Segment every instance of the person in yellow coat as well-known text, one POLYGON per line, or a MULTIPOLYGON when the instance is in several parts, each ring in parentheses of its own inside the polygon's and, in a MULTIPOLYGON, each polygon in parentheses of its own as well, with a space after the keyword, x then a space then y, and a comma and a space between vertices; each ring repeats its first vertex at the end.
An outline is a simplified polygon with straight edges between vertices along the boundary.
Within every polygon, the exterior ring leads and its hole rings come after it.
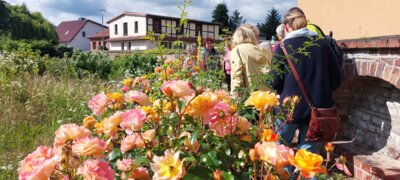
POLYGON ((261 47, 258 46, 259 38, 259 31, 257 27, 251 24, 245 23, 238 27, 234 33, 232 38, 232 42, 234 47, 231 52, 230 56, 231 60, 231 94, 234 96, 239 96, 238 89, 242 87, 249 87, 253 85, 259 85, 257 89, 262 90, 266 90, 266 86, 258 75, 262 75, 261 68, 271 64, 272 53, 271 50, 271 46, 267 46, 261 47))

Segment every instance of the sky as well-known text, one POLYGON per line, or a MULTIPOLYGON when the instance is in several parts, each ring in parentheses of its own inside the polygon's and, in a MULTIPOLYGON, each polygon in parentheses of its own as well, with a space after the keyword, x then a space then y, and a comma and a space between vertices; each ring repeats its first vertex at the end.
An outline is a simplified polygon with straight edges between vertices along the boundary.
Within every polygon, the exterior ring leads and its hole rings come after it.
MULTIPOLYGON (((104 25, 111 18, 120 14, 125 11, 136 12, 140 12, 177 17, 179 16, 178 6, 183 4, 183 0, 4 0, 13 5, 25 3, 31 12, 37 11, 56 26, 61 22, 64 21, 76 20, 81 17, 87 18, 95 21, 101 23, 101 9, 105 10, 103 15, 104 19, 104 25)), ((297 0, 193 0, 188 9, 188 18, 207 21, 212 21, 212 12, 215 8, 217 4, 225 2, 229 11, 229 15, 231 15, 236 8, 246 21, 255 24, 264 22, 269 10, 274 7, 279 11, 281 15, 290 8, 297 5, 297 0)))

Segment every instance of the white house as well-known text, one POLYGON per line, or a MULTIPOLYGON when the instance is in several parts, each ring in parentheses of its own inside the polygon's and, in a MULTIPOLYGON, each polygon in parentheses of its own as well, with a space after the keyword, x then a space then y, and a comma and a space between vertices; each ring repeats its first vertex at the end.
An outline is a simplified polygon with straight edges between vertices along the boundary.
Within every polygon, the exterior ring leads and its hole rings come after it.
MULTIPOLYGON (((66 21, 62 22, 56 27, 56 31, 58 35, 59 39, 59 45, 63 45, 67 46, 72 47, 75 49, 80 49, 84 51, 86 51, 90 50, 90 43, 88 37, 94 35, 98 32, 102 32, 102 25, 89 19, 81 18, 79 20, 73 21, 66 21)), ((108 28, 106 27, 104 26, 104 28, 108 28)))
POLYGON ((124 12, 106 22, 109 24, 110 39, 106 40, 110 43, 110 49, 108 50, 115 51, 138 50, 146 50, 155 48, 155 44, 144 37, 150 32, 154 32, 156 36, 162 33, 168 33, 163 43, 165 47, 172 48, 172 42, 177 40, 177 33, 183 33, 190 36, 180 39, 185 42, 191 42, 195 43, 197 40, 196 35, 200 33, 202 38, 209 37, 213 39, 219 39, 219 30, 220 24, 209 22, 190 19, 187 26, 183 28, 183 31, 176 31, 175 28, 179 26, 180 18, 134 12, 124 12))

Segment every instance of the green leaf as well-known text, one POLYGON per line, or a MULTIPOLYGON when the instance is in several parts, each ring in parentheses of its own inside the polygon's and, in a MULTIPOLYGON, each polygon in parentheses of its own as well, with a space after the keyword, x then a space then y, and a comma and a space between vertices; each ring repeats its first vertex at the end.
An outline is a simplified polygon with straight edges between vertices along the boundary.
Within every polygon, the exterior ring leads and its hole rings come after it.
POLYGON ((231 172, 222 171, 222 176, 224 180, 234 180, 235 179, 233 175, 232 176, 231 172))
POLYGON ((204 163, 208 166, 213 169, 215 169, 223 163, 218 159, 217 154, 215 151, 212 151, 208 153, 203 155, 201 160, 202 160, 203 164, 204 163))
POLYGON ((213 179, 213 172, 209 169, 203 166, 195 166, 195 167, 188 169, 188 170, 185 175, 183 179, 186 180, 198 180, 209 179, 213 179))
POLYGON ((139 156, 135 158, 135 163, 139 164, 140 165, 149 164, 149 160, 145 157, 143 156, 139 156))
POLYGON ((107 156, 107 160, 110 161, 112 161, 118 158, 118 157, 122 157, 122 153, 120 149, 118 148, 114 148, 107 156))
POLYGON ((190 144, 193 145, 195 141, 196 140, 199 133, 200 132, 195 131, 197 132, 194 132, 192 135, 191 133, 190 144))

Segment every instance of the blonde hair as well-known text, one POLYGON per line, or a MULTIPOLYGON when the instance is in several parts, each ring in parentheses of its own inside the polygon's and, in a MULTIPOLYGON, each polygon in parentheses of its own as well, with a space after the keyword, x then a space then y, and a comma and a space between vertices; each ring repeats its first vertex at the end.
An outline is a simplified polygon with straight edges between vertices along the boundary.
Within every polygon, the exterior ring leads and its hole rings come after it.
POLYGON ((258 44, 259 36, 260 33, 257 27, 248 23, 246 23, 239 26, 234 33, 232 38, 232 42, 233 46, 236 46, 240 44, 247 43, 258 44))
POLYGON ((292 8, 285 14, 284 19, 284 24, 288 24, 293 30, 297 30, 303 28, 307 26, 307 21, 305 15, 301 9, 299 8, 292 8))

